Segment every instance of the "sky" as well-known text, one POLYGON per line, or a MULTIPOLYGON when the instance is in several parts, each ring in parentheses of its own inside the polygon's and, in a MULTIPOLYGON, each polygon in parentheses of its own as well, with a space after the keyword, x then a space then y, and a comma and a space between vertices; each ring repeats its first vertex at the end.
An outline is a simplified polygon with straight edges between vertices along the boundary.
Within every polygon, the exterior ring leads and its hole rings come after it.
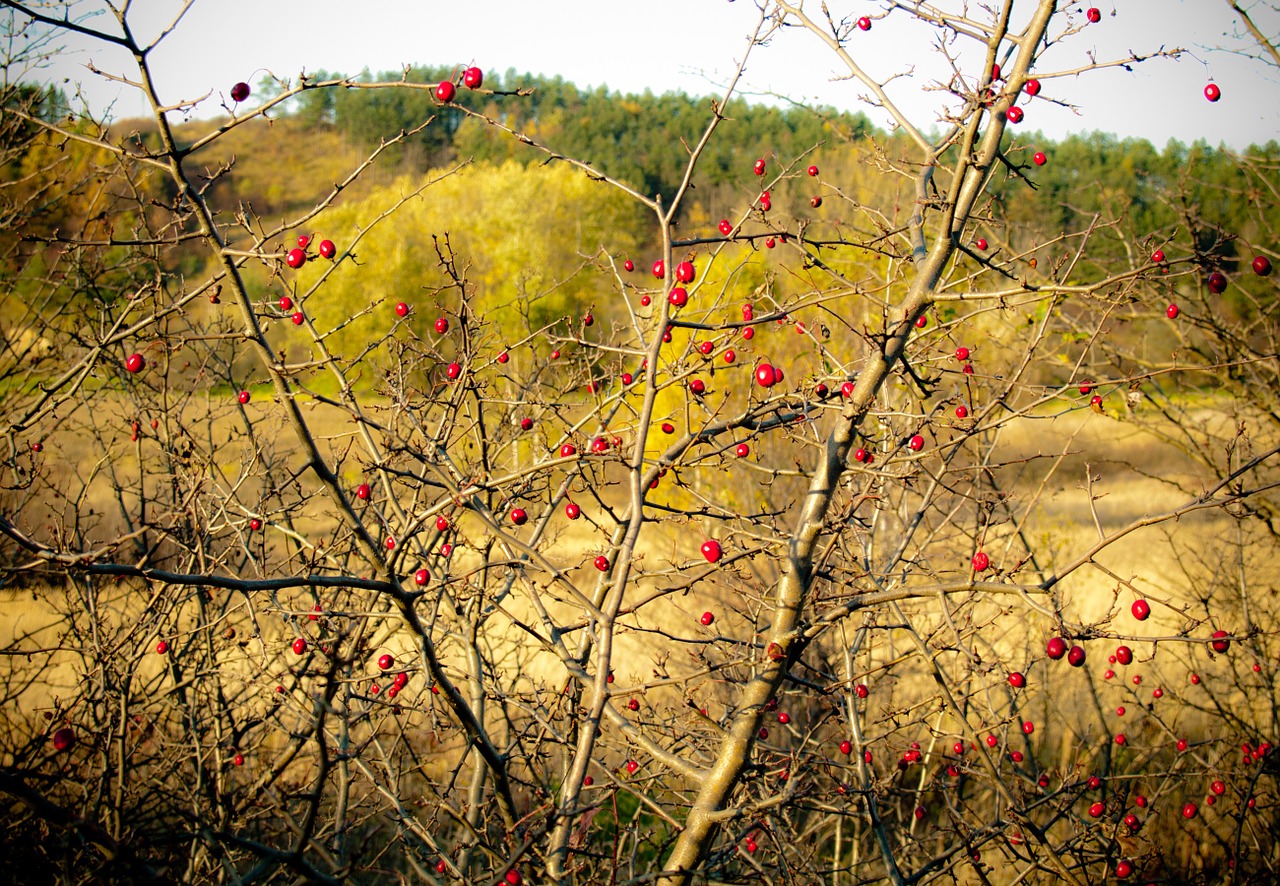
MULTIPOLYGON (((210 94, 194 116, 212 116, 235 81, 257 82, 267 73, 295 80, 299 71, 393 71, 405 65, 477 65, 487 71, 558 75, 581 86, 628 92, 680 90, 693 95, 719 95, 745 51, 760 12, 754 0, 578 0, 473 0, 445 3, 434 0, 306 0, 198 0, 151 56, 162 101, 173 103, 210 94)), ((1237 148, 1280 138, 1280 69, 1246 57, 1257 50, 1225 0, 1095 0, 1103 20, 1088 25, 1082 3, 1059 1, 1063 15, 1050 30, 1054 38, 1076 27, 1042 54, 1035 69, 1045 83, 1040 98, 1028 104, 1021 129, 1057 140, 1069 134, 1095 130, 1148 139, 1159 148, 1171 139, 1237 148), (1179 58, 1154 58, 1140 64, 1075 73, 1088 65, 1176 49, 1185 50, 1179 58), (1208 103, 1202 91, 1210 79, 1221 87, 1221 101, 1208 103)), ((833 15, 873 16, 872 30, 853 34, 847 48, 862 68, 883 81, 890 96, 921 131, 935 130, 947 96, 936 88, 950 72, 935 34, 882 0, 826 0, 833 15)), ((884 110, 867 106, 863 84, 844 78, 841 64, 813 35, 791 27, 751 50, 739 93, 767 101, 814 102, 868 114, 875 125, 889 126, 884 110)), ((49 64, 28 76, 69 87, 77 83, 93 109, 121 119, 145 113, 137 92, 89 71, 90 63, 101 71, 136 78, 130 57, 111 48, 72 38, 49 64)), ((171 23, 179 0, 133 0, 128 22, 138 38, 152 38, 171 23)), ((1266 33, 1280 36, 1280 18, 1274 0, 1242 0, 1266 33)), ((983 47, 976 44, 945 46, 972 73, 980 67, 983 47)), ((70 6, 79 16, 104 7, 103 0, 83 0, 70 6)), ((119 34, 110 15, 100 14, 84 22, 119 34)), ((1015 0, 1015 16, 1029 14, 1033 0, 1015 0)), ((962 0, 935 0, 935 5, 959 9, 962 0)), ((969 0, 970 13, 977 16, 984 4, 969 0)), ((45 1, 60 12, 65 3, 45 1)))

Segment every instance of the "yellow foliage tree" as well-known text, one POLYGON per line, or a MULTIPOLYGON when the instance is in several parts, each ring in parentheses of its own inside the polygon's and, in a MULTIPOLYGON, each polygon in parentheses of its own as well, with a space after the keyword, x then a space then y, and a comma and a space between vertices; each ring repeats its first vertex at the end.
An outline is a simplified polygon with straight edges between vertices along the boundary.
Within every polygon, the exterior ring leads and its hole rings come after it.
POLYGON ((494 324, 497 333, 513 341, 598 300, 597 312, 605 321, 612 314, 608 301, 612 296, 598 274, 580 273, 608 256, 624 256, 636 251, 642 219, 619 193, 567 167, 550 166, 532 170, 510 160, 500 165, 474 164, 447 172, 433 171, 416 181, 406 179, 378 190, 364 200, 331 210, 316 219, 315 230, 338 244, 340 266, 309 265, 299 279, 300 293, 325 272, 331 277, 306 306, 306 313, 322 329, 337 329, 328 345, 337 354, 354 353, 379 337, 396 318, 393 306, 402 301, 411 306, 410 322, 418 332, 428 333, 436 317, 457 313, 460 299, 443 261, 449 256, 465 282, 470 311, 494 324), (388 209, 427 182, 431 183, 396 212, 395 221, 369 226, 388 209))

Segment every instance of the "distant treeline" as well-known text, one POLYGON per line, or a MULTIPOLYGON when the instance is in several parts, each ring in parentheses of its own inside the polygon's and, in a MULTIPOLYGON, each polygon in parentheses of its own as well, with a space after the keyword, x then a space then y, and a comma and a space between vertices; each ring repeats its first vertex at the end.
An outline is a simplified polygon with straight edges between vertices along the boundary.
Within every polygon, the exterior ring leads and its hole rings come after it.
MULTIPOLYGON (((509 72, 487 75, 483 88, 496 94, 460 89, 456 102, 569 156, 588 162, 607 175, 626 182, 646 196, 673 195, 682 180, 690 151, 706 128, 714 99, 677 93, 625 95, 599 88, 584 91, 566 80, 509 72)), ((464 113, 456 106, 442 106, 429 90, 351 88, 310 90, 298 98, 294 113, 309 126, 332 125, 367 147, 435 116, 435 122, 415 138, 430 152, 435 165, 460 157, 498 163, 507 159, 541 162, 547 156, 464 113)), ((722 109, 725 130, 709 145, 699 164, 699 182, 714 185, 738 180, 758 156, 770 155, 786 162, 821 144, 861 139, 875 131, 865 116, 826 108, 778 107, 735 99, 722 109)), ((455 74, 450 68, 413 67, 402 72, 362 73, 356 80, 367 82, 404 81, 431 85, 455 74)), ((314 82, 341 78, 341 74, 317 71, 314 82)))
MULTIPOLYGON (((1006 157, 1019 171, 1008 170, 994 191, 1006 222, 1032 223, 1045 237, 1076 228, 1096 214, 1108 221, 1123 217, 1132 230, 1156 232, 1187 224, 1188 213, 1246 235, 1261 228, 1243 197, 1248 188, 1237 154, 1200 141, 1189 146, 1173 140, 1159 150, 1146 140, 1088 131, 1053 143, 1036 132, 1010 126, 1006 157), (1031 163, 1035 150, 1047 154, 1044 167, 1031 163)), ((689 153, 707 124, 714 99, 675 93, 620 94, 602 87, 584 91, 566 80, 508 72, 488 74, 484 87, 495 95, 460 89, 456 102, 571 157, 587 161, 646 195, 670 197, 680 185, 689 153)), ((808 165, 807 153, 835 171, 831 158, 847 146, 860 146, 857 156, 866 160, 870 142, 890 157, 911 153, 902 137, 875 128, 866 117, 825 107, 779 106, 734 99, 723 110, 725 121, 701 160, 694 182, 704 214, 716 216, 743 202, 743 189, 752 187, 754 159, 768 157, 771 171, 792 162, 808 165)), ((291 110, 308 129, 331 127, 365 148, 436 117, 415 139, 427 167, 455 160, 544 162, 548 157, 456 107, 439 105, 430 90, 351 88, 307 91, 291 110)), ((414 67, 375 75, 366 71, 354 79, 365 82, 406 81, 431 85, 456 74, 452 68, 414 67)), ((1247 167, 1265 180, 1279 183, 1280 147, 1275 140, 1244 152, 1247 167)), ((322 70, 314 75, 315 82, 343 76, 322 70)), ((864 173, 881 175, 884 167, 862 166, 864 173)), ((1218 240, 1213 232, 1202 233, 1206 244, 1218 240)))
MULTIPOLYGON (((331 87, 306 90, 262 119, 250 120, 183 161, 210 177, 210 202, 226 219, 243 208, 269 226, 303 216, 381 142, 420 127, 420 131, 385 153, 360 181, 346 187, 339 205, 362 201, 381 190, 398 194, 397 182, 468 160, 509 182, 512 167, 547 163, 550 156, 486 122, 486 118, 628 184, 642 194, 670 199, 680 186, 689 157, 715 108, 713 97, 583 90, 564 80, 510 72, 488 73, 482 91, 459 89, 455 105, 440 105, 430 89, 331 87)), ((1229 272, 1257 248, 1276 253, 1265 232, 1280 230, 1280 146, 1275 141, 1238 153, 1200 143, 1154 145, 1092 131, 1052 142, 1023 127, 1010 126, 989 198, 965 236, 988 238, 999 254, 1059 262, 1080 244, 1062 236, 1093 228, 1086 261, 1071 264, 1077 279, 1097 278, 1146 259, 1126 252, 1125 242, 1180 243, 1176 253, 1229 272), (1277 197, 1262 203, 1247 197, 1260 191, 1277 197), (1044 166, 1032 162, 1037 150, 1047 155, 1044 166)), ((804 228, 820 239, 893 243, 917 203, 909 177, 920 153, 903 135, 878 129, 865 116, 836 110, 735 100, 719 110, 725 119, 701 158, 680 218, 682 237, 716 237, 719 218, 743 219, 771 180, 773 214, 766 220, 755 216, 743 231, 804 228), (768 164, 764 177, 752 174, 758 157, 768 164), (804 174, 811 162, 822 169, 817 179, 804 174), (821 210, 810 209, 810 198, 824 198, 821 210)), ((74 191, 29 221, 26 236, 69 231, 97 217, 122 230, 141 219, 116 215, 94 182, 120 158, 50 137, 18 115, 5 114, 0 129, 6 178, 18 184, 0 199, 18 207, 50 190, 74 191)), ((59 92, 21 87, 6 92, 4 105, 35 117, 66 120, 69 102, 59 92)), ((643 254, 654 251, 654 226, 645 213, 608 206, 616 239, 643 254)), ((453 69, 416 67, 400 72, 358 75, 356 82, 401 81, 431 85, 456 74, 453 69)), ((154 121, 114 122, 107 137, 159 147, 154 121)), ((166 260, 190 279, 202 273, 204 254, 179 250, 166 260)), ((208 132, 210 121, 191 121, 178 126, 178 141, 190 143, 208 132)), ((144 186, 163 201, 175 199, 169 178, 154 173, 144 186)), ((543 200, 573 213, 566 192, 543 200)), ((247 105, 271 94, 272 86, 263 81, 247 105)), ((338 73, 318 71, 307 82, 343 79, 338 73)), ((441 216, 437 223, 449 231, 466 222, 441 216)), ((72 125, 96 135, 95 125, 81 118, 72 125)), ((947 188, 945 168, 933 180, 939 190, 947 188)), ((0 246, 14 239, 16 231, 0 232, 0 246)), ((558 177, 542 185, 563 187, 558 177)))

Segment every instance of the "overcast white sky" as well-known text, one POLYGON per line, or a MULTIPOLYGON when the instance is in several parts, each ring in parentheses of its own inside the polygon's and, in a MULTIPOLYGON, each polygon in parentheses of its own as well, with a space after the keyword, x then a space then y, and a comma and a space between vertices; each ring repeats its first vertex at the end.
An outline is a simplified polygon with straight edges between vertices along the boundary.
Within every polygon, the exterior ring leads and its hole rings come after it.
MULTIPOLYGON (((354 74, 366 67, 383 71, 407 64, 476 64, 490 72, 517 71, 559 75, 582 86, 604 85, 620 91, 715 93, 741 56, 759 11, 752 0, 590 0, 366 0, 356 3, 345 0, 199 0, 153 57, 162 98, 168 102, 215 92, 202 110, 216 114, 219 98, 239 79, 256 84, 265 69, 285 78, 320 68, 354 74)), ((1075 111, 1041 99, 1030 104, 1021 128, 1055 137, 1093 129, 1148 138, 1159 148, 1170 138, 1242 147, 1280 137, 1280 70, 1213 47, 1253 48, 1225 0, 1093 0, 1103 12, 1102 23, 1084 26, 1083 3, 1058 3, 1070 15, 1055 26, 1054 34, 1073 24, 1084 28, 1046 52, 1036 70, 1048 73, 1175 47, 1187 50, 1180 60, 1156 59, 1127 70, 1113 69, 1046 80, 1043 95, 1075 106, 1075 111), (1211 78, 1222 88, 1222 101, 1210 105, 1201 92, 1211 78)), ((876 124, 887 125, 888 116, 861 101, 862 85, 838 79, 840 63, 809 34, 793 28, 753 51, 744 82, 745 92, 772 93, 869 113, 876 124)), ((850 41, 850 51, 865 69, 881 78, 914 70, 914 77, 897 79, 887 88, 917 125, 928 130, 939 117, 941 94, 925 88, 947 71, 929 33, 897 11, 850 41)), ((128 57, 76 39, 42 76, 84 84, 84 93, 99 110, 112 101, 115 118, 141 115, 144 106, 134 94, 89 72, 85 64, 130 77, 136 75, 128 57)), ((176 0, 134 0, 129 21, 138 37, 155 35, 182 5, 176 0)), ((827 0, 834 15, 878 15, 886 5, 874 0, 827 0)), ((1267 33, 1280 35, 1280 17, 1262 0, 1243 0, 1267 33)), ((981 59, 976 47, 959 47, 972 71, 981 59)), ((102 29, 118 30, 107 15, 86 21, 102 29)), ((103 2, 93 0, 73 7, 82 14, 103 2)), ((938 6, 957 7, 960 0, 936 0, 938 6)), ((970 0, 970 13, 978 17, 981 2, 970 0)), ((1029 13, 1033 0, 1017 0, 1029 13)))

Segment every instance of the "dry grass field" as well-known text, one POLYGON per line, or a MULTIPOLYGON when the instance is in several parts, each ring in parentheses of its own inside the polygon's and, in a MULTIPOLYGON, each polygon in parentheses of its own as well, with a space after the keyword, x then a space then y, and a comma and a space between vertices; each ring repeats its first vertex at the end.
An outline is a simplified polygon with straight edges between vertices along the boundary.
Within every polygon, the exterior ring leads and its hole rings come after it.
MULTIPOLYGON (((1129 736, 1124 789, 1180 797, 1186 788, 1169 767, 1168 748, 1179 737, 1203 746, 1192 763, 1210 773, 1222 758, 1207 746, 1222 725, 1214 710, 1229 709, 1243 722, 1275 725, 1275 689, 1248 671, 1249 655, 1266 645, 1241 643, 1234 656, 1209 656, 1202 641, 1213 625, 1237 630, 1242 607, 1262 630, 1275 625, 1274 582, 1278 560, 1274 544, 1245 544, 1238 523, 1220 510, 1204 510, 1130 533, 1065 578, 1054 591, 1069 622, 1093 626, 1089 666, 1076 673, 1043 657, 1044 641, 1058 630, 1038 603, 976 598, 954 601, 944 614, 935 598, 907 601, 902 610, 963 687, 988 670, 954 656, 961 647, 1025 669, 1030 687, 1019 697, 1019 715, 1038 724, 1034 736, 1019 736, 1002 699, 975 694, 970 724, 1034 755, 1036 767, 1059 783, 1120 764, 1111 737, 1122 729, 1129 736), (1108 651, 1119 641, 1122 636, 1135 650, 1135 663, 1110 681, 1102 675, 1108 651), (1138 594, 1152 601, 1154 617, 1138 625, 1126 613, 1138 594), (1207 695, 1188 685, 1190 672, 1203 673, 1207 695), (1164 701, 1152 703, 1150 687, 1164 687, 1164 701), (1139 673, 1145 681, 1139 689, 1124 679, 1139 673)), ((12 765, 17 751, 65 717, 90 722, 80 697, 86 683, 125 679, 133 689, 133 708, 153 724, 158 760, 180 760, 180 751, 156 737, 178 729, 184 702, 235 704, 244 719, 264 722, 237 749, 263 765, 287 753, 290 725, 303 722, 323 683, 336 682, 356 693, 347 702, 359 708, 374 673, 304 668, 288 651, 295 626, 320 599, 364 650, 393 652, 401 662, 417 663, 410 637, 394 616, 359 595, 328 596, 300 590, 249 595, 217 591, 170 607, 165 599, 181 590, 106 579, 72 586, 16 585, 0 591, 0 707, 8 735, 0 765, 12 765), (170 668, 198 651, 202 677, 218 688, 183 697, 184 678, 170 668), (196 650, 213 632, 196 630, 202 621, 217 624, 215 648, 196 650), (151 652, 162 636, 174 649, 167 660, 151 652), (103 675, 112 658, 121 674, 103 675)), ((1033 584, 1076 560, 1104 535, 1186 504, 1210 481, 1194 461, 1128 420, 1074 410, 1055 416, 1020 417, 992 432, 991 462, 1035 561, 1006 580, 1033 584)), ((714 734, 712 723, 730 711, 734 693, 706 658, 667 638, 701 641, 712 635, 689 628, 705 608, 719 612, 715 637, 753 643, 774 574, 767 559, 758 558, 723 581, 664 596, 623 618, 615 642, 615 691, 669 722, 685 719, 688 735, 714 734), (691 703, 707 709, 709 721, 688 710, 691 703)), ((876 686, 866 735, 889 779, 893 758, 915 740, 930 760, 942 759, 961 726, 941 709, 901 726, 902 712, 936 709, 933 683, 904 630, 880 630, 854 661, 858 678, 876 686)), ((494 598, 481 641, 492 667, 486 685, 519 703, 486 708, 495 734, 518 737, 521 718, 550 711, 565 682, 563 665, 522 626, 539 624, 532 599, 517 587, 494 598)), ((374 742, 417 733, 436 751, 415 770, 430 779, 451 779, 462 744, 446 713, 419 677, 397 699, 402 715, 375 717, 362 726, 374 742)), ((97 415, 103 425, 114 426, 112 478, 100 473, 85 501, 104 518, 91 532, 104 536, 124 528, 110 486, 117 481, 127 495, 139 488, 126 417, 97 415)), ((585 521, 561 522, 543 552, 565 564, 583 588, 597 580, 589 558, 600 534, 585 521)), ((670 562, 667 578, 679 577, 687 526, 654 526, 639 550, 650 566, 670 562)), ((259 445, 282 463, 296 457, 265 396, 253 404, 259 445)), ((97 442, 68 438, 52 446, 48 457, 70 460, 63 491, 74 492, 97 442)), ((454 621, 437 611, 433 615, 445 663, 460 676, 468 670, 467 648, 454 621)), ((836 661, 852 630, 893 618, 878 611, 855 614, 846 629, 828 633, 814 645, 814 662, 836 661)), ((293 526, 305 536, 323 539, 337 524, 318 496, 293 526)), ((317 405, 311 415, 335 451, 345 446, 351 433, 341 416, 317 405)), ((214 447, 225 461, 211 472, 229 487, 240 481, 245 462, 234 443, 214 447)), ((1219 857, 1221 848, 1179 838, 1168 843, 1166 860, 1219 857)), ((582 618, 579 605, 548 590, 542 603, 567 624, 582 618)), ((479 563, 474 546, 460 545, 451 567, 461 583, 479 563)), ((940 575, 961 575, 970 551, 957 549, 931 564, 940 575)), ((601 760, 618 766, 629 752, 625 740, 606 731, 601 760)), ((191 400, 174 426, 196 427, 207 420, 208 401, 191 400)), ((998 566, 1021 556, 1014 533, 987 549, 998 566)), ((58 521, 55 507, 42 513, 29 507, 23 512, 34 534, 58 521)), ((988 855, 987 882, 1014 883, 1020 876, 988 855)), ((288 781, 304 785, 314 765, 305 755, 287 764, 288 781)), ((804 742, 818 777, 826 750, 804 742)), ((650 580, 629 592, 642 601, 659 587, 650 580)), ((269 534, 260 542, 281 552, 288 539, 269 534)), ((211 432, 230 434, 231 421, 215 416, 211 432)), ((1010 785, 1022 785, 1030 770, 1009 770, 1010 785)), ((460 538, 483 532, 461 517, 460 538)), ((844 839, 870 839, 855 821, 844 839)), ((970 871, 961 871, 959 882, 982 881, 970 871)))

